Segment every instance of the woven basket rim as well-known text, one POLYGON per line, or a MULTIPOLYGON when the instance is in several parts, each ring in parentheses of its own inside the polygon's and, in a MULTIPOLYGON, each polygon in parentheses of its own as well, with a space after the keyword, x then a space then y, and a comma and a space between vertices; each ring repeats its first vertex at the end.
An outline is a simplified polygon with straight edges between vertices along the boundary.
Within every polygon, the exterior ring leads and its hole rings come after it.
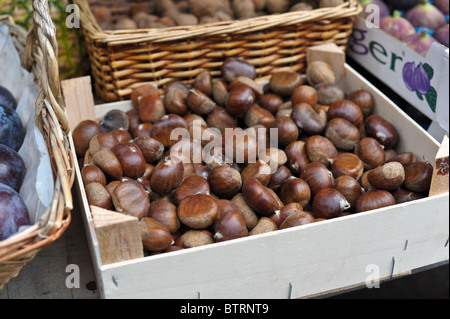
POLYGON ((125 30, 102 30, 98 24, 91 10, 87 0, 73 0, 80 8, 80 16, 83 27, 89 35, 92 41, 110 46, 115 46, 127 44, 136 44, 148 42, 156 43, 177 41, 189 39, 214 36, 218 37, 233 34, 243 34, 252 32, 261 31, 274 27, 284 27, 296 25, 300 23, 310 23, 330 19, 354 17, 362 11, 362 7, 357 0, 348 0, 341 5, 336 7, 321 8, 308 11, 299 11, 268 15, 241 20, 235 20, 191 26, 179 26, 163 28, 125 30))

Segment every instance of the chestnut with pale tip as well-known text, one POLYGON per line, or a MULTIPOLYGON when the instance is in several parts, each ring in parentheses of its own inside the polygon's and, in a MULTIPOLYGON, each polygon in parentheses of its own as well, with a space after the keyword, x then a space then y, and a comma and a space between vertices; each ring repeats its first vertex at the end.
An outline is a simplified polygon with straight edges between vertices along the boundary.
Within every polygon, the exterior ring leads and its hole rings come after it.
POLYGON ((168 229, 164 225, 157 221, 152 218, 144 217, 139 222, 142 241, 143 247, 147 250, 153 252, 159 252, 164 250, 171 246, 174 242, 174 241, 168 229))
POLYGON ((351 206, 343 194, 336 189, 328 188, 329 189, 324 189, 318 192, 314 198, 312 208, 312 210, 316 218, 323 218, 330 219, 338 217, 346 210, 348 210, 351 206))
POLYGON ((213 223, 217 216, 219 211, 219 208, 214 198, 208 195, 200 194, 184 197, 179 204, 177 209, 177 213, 178 217, 182 224, 190 228, 195 229, 206 229, 213 223))
POLYGON ((248 230, 246 226, 245 220, 241 212, 235 210, 231 210, 224 213, 217 222, 215 231, 214 238, 216 242, 221 242, 248 236, 248 230))
POLYGON ((378 115, 373 114, 366 119, 364 123, 365 129, 368 135, 376 139, 387 149, 392 148, 396 146, 399 140, 399 134, 396 128, 388 121, 382 117, 378 115))
POLYGON ((226 198, 230 198, 237 194, 241 188, 242 184, 242 180, 241 175, 237 170, 229 166, 224 165, 222 166, 218 166, 214 168, 210 171, 208 175, 207 180, 213 193, 220 197, 226 198))
POLYGON ((277 227, 280 227, 284 220, 292 214, 301 211, 303 211, 303 207, 298 203, 294 202, 289 204, 288 204, 283 207, 279 210, 274 212, 274 214, 270 215, 269 218, 275 223, 277 227))
POLYGON ((150 206, 150 202, 148 194, 144 189, 138 182, 132 181, 126 181, 117 185, 114 190, 112 196, 112 200, 116 211, 120 213, 128 215, 141 219, 147 215, 150 206))
POLYGON ((306 143, 306 150, 308 157, 311 162, 318 162, 324 165, 328 168, 330 167, 333 160, 335 158, 339 155, 339 153, 334 144, 327 138, 323 136, 319 135, 316 135, 309 137, 306 143))
POLYGON ((268 188, 263 186, 256 178, 248 178, 242 187, 242 193, 245 200, 248 205, 257 213, 263 216, 269 216, 279 209, 284 206, 278 196, 272 191, 268 188))
POLYGON ((396 204, 395 198, 389 191, 373 189, 368 191, 359 198, 356 204, 355 209, 355 213, 360 213, 373 210, 391 206, 396 204))
POLYGON ((280 230, 301 226, 308 224, 313 223, 315 219, 309 212, 301 211, 299 211, 292 214, 286 218, 279 228, 280 230))
POLYGON ((182 182, 184 174, 184 167, 182 162, 173 159, 169 156, 164 158, 155 168, 150 181, 151 190, 160 195, 165 195, 170 193, 174 189, 178 187, 182 182))
POLYGON ((152 218, 156 220, 166 226, 170 233, 175 233, 181 228, 181 224, 178 218, 177 211, 177 207, 169 201, 163 200, 158 200, 151 202, 148 211, 148 217, 152 218))
POLYGON ((386 161, 386 153, 383 146, 375 139, 371 137, 362 138, 356 146, 354 152, 363 162, 366 170, 370 170, 380 166, 384 165, 386 161))
POLYGON ((291 177, 283 183, 280 189, 279 193, 279 197, 285 206, 286 205, 292 203, 299 203, 303 208, 307 205, 311 199, 311 192, 310 188, 306 182, 302 178, 291 177))
POLYGON ((335 158, 333 160, 331 167, 331 172, 333 173, 334 179, 342 175, 348 175, 358 180, 359 180, 362 175, 364 171, 364 164, 360 158, 356 155, 352 153, 341 153, 335 158))
POLYGON ((317 162, 312 162, 305 166, 300 176, 300 178, 306 182, 310 188, 311 192, 311 196, 314 197, 320 190, 332 187, 333 183, 333 177, 332 172, 328 170, 326 166, 321 163, 317 162))
POLYGON ((397 162, 389 162, 370 171, 367 176, 369 184, 376 188, 391 191, 397 190, 403 183, 405 179, 405 170, 403 165, 397 162))
POLYGON ((324 130, 326 126, 327 122, 327 115, 325 111, 321 110, 316 110, 310 105, 306 103, 298 103, 300 104, 293 105, 291 117, 292 119, 297 125, 301 130, 310 135, 317 135, 321 134, 324 130))

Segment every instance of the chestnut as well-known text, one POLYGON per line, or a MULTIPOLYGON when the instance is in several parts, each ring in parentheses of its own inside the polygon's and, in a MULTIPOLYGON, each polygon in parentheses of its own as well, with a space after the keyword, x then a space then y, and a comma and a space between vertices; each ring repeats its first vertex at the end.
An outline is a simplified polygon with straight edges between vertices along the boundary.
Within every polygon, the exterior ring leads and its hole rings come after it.
POLYGON ((113 203, 116 211, 128 215, 133 216, 140 219, 147 215, 149 209, 150 203, 148 193, 144 189, 139 183, 132 181, 127 181, 119 184, 115 187, 112 196, 113 203))
POLYGON ((383 146, 375 139, 370 137, 366 137, 362 139, 357 145, 354 152, 363 162, 366 170, 370 170, 380 166, 384 165, 386 161, 386 153, 383 146))
POLYGON ((278 168, 276 172, 271 175, 269 182, 266 186, 276 192, 279 190, 283 182, 293 175, 292 174, 290 170, 284 165, 283 165, 278 168))
POLYGON ((242 194, 243 193, 237 193, 231 200, 232 204, 233 203, 239 208, 243 215, 248 229, 250 230, 254 228, 258 222, 258 217, 254 211, 253 210, 246 202, 242 194))
POLYGON ((310 85, 314 86, 320 83, 336 83, 336 76, 334 71, 331 65, 326 62, 317 60, 309 63, 306 70, 306 74, 307 80, 310 85))
POLYGON ((241 188, 242 184, 242 180, 241 175, 237 170, 229 166, 218 166, 211 170, 208 175, 207 180, 210 185, 211 191, 216 195, 223 198, 230 198, 237 194, 241 188))
POLYGON ((199 90, 203 93, 208 96, 212 96, 212 79, 211 75, 209 71, 203 71, 196 76, 193 83, 192 87, 199 90))
POLYGON ((128 131, 131 133, 134 129, 138 127, 138 125, 142 123, 139 117, 139 113, 137 109, 135 108, 134 108, 130 110, 126 112, 125 112, 128 118, 129 123, 128 127, 128 131))
POLYGON ((100 124, 92 120, 84 120, 77 125, 72 132, 72 136, 74 144, 75 150, 78 156, 84 156, 89 147, 90 142, 93 137, 102 132, 102 128, 101 128, 100 124))
POLYGON ((97 182, 93 182, 86 185, 85 188, 87 198, 89 205, 97 206, 98 207, 109 210, 113 210, 114 206, 113 207, 112 197, 103 185, 97 182))
POLYGON ((278 196, 272 191, 268 188, 263 186, 256 178, 248 178, 242 187, 242 194, 247 204, 257 213, 263 216, 269 216, 279 209, 284 206, 278 196))
POLYGON ((391 162, 393 161, 401 163, 404 166, 406 166, 417 161, 416 156, 414 153, 410 152, 401 152, 403 153, 396 154, 388 160, 387 161, 387 162, 391 162))
POLYGON ((175 204, 180 204, 181 200, 188 196, 199 194, 210 195, 210 187, 208 181, 202 177, 197 175, 193 175, 186 178, 181 184, 174 192, 173 197, 175 204))
POLYGON ((364 171, 364 164, 360 158, 356 155, 351 153, 342 153, 335 157, 331 166, 331 172, 333 173, 334 179, 342 175, 348 175, 358 180, 359 180, 364 171))
POLYGON ((332 173, 328 170, 326 166, 321 163, 317 162, 311 162, 305 166, 300 176, 301 179, 305 181, 308 185, 310 189, 312 198, 321 190, 332 187, 333 183, 333 178, 332 173))
POLYGON ((183 177, 184 171, 184 167, 182 162, 173 159, 169 156, 167 157, 156 166, 154 171, 150 180, 150 186, 153 191, 160 195, 165 195, 169 193, 173 189, 177 188, 181 184, 183 177))
POLYGON ((151 137, 147 136, 139 136, 133 140, 133 143, 137 145, 142 153, 143 156, 146 162, 152 164, 160 160, 163 155, 164 151, 164 147, 162 143, 155 139, 151 137))
POLYGON ((178 142, 170 147, 169 152, 170 156, 174 159, 176 159, 184 163, 189 163, 187 162, 202 164, 203 149, 200 141, 193 139, 189 137, 182 137, 178 142))
POLYGON ((119 180, 123 175, 123 171, 120 162, 112 151, 107 149, 101 149, 92 156, 92 163, 99 167, 104 172, 106 176, 114 180, 119 180))
POLYGON ((350 122, 358 128, 364 123, 364 120, 362 112, 359 106, 355 103, 349 100, 343 99, 330 105, 329 109, 327 113, 329 121, 335 118, 343 118, 350 122))
POLYGON ((143 122, 148 122, 153 123, 157 121, 167 113, 165 107, 164 102, 160 96, 145 95, 141 98, 138 104, 139 119, 143 122))
POLYGON ((214 198, 208 195, 202 194, 198 194, 184 197, 179 204, 177 209, 177 213, 178 217, 182 224, 190 228, 195 229, 205 229, 211 225, 217 217, 218 211, 218 206, 214 198))
POLYGON ((317 104, 318 99, 318 95, 316 89, 308 85, 302 85, 298 87, 297 87, 293 93, 292 94, 291 99, 292 105, 296 105, 302 103, 306 103, 313 107, 317 104))
POLYGON ((301 103, 293 106, 291 117, 298 127, 306 133, 312 135, 321 134, 324 130, 326 126, 327 122, 327 114, 322 110, 317 111, 310 105, 306 103, 301 103))
POLYGON ((286 205, 292 203, 299 203, 303 208, 307 205, 311 199, 311 191, 309 186, 302 178, 291 177, 283 183, 280 189, 279 193, 279 197, 285 206, 286 205))
POLYGON ((174 243, 173 239, 168 229, 161 223, 157 221, 152 218, 144 217, 139 222, 142 241, 143 247, 147 250, 153 252, 159 252, 164 250, 168 248, 174 243))
POLYGON ((106 149, 111 150, 115 145, 119 143, 116 136, 110 132, 103 132, 98 134, 91 139, 89 143, 89 152, 92 157, 96 152, 97 152, 102 149, 106 149))
POLYGON ((389 162, 370 171, 367 176, 369 184, 378 189, 382 189, 386 190, 391 191, 397 190, 403 183, 405 179, 405 170, 402 164, 395 162, 389 162))
POLYGON ((412 192, 402 188, 399 188, 391 194, 394 196, 394 197, 397 204, 400 204, 425 198, 423 194, 412 192))
POLYGON ((270 232, 278 230, 278 226, 276 225, 274 221, 267 217, 262 217, 258 222, 256 226, 247 234, 250 236, 252 236, 270 232))
POLYGON ((239 58, 226 58, 221 68, 221 73, 223 78, 226 82, 230 82, 239 76, 243 76, 247 77, 251 79, 255 79, 257 75, 255 68, 253 65, 243 59, 239 58))
POLYGON ((248 163, 254 161, 256 161, 258 153, 258 140, 257 135, 247 130, 245 131, 239 127, 235 129, 226 129, 225 132, 222 136, 222 144, 224 148, 226 157, 234 160, 234 163, 239 164, 248 163))
POLYGON ((286 218, 280 226, 279 229, 285 229, 304 225, 308 224, 313 223, 315 219, 314 218, 309 212, 301 211, 299 211, 292 214, 286 218))
POLYGON ((86 187, 89 183, 96 182, 101 184, 106 187, 106 177, 102 170, 97 166, 93 164, 86 164, 88 165, 84 165, 81 171, 81 175, 83 183, 86 187))
POLYGON ((254 80, 244 76, 237 76, 229 85, 229 89, 232 90, 234 86, 238 85, 239 84, 244 84, 251 88, 255 93, 257 99, 259 99, 263 94, 264 96, 264 91, 262 87, 256 82, 254 80))
POLYGON ((188 133, 187 128, 187 122, 181 117, 175 114, 170 114, 164 116, 157 121, 153 123, 153 126, 151 130, 151 136, 163 144, 164 147, 169 147, 175 144, 180 140, 180 136, 173 136, 174 129, 180 129, 180 131, 185 130, 186 134, 188 133))
POLYGON ((333 160, 335 158, 339 155, 338 151, 332 142, 327 138, 323 136, 319 135, 316 135, 309 137, 306 143, 306 150, 308 157, 311 162, 318 162, 326 166, 326 167, 330 167, 333 160))
POLYGON ((207 230, 188 230, 179 237, 175 242, 176 245, 181 247, 184 248, 192 248, 206 245, 215 243, 214 242, 214 238, 212 233, 207 230))
POLYGON ((346 210, 350 208, 350 204, 342 193, 335 189, 329 188, 328 189, 324 189, 318 192, 314 198, 312 206, 312 209, 316 218, 323 218, 330 219, 338 217, 346 210))
POLYGON ((430 163, 421 161, 423 162, 417 162, 409 164, 405 166, 405 178, 403 186, 408 190, 413 192, 420 193, 428 192, 430 188, 433 174, 433 167, 430 163))
POLYGON ((270 174, 275 173, 278 168, 283 165, 287 163, 287 157, 286 153, 282 150, 278 148, 272 148, 274 147, 270 148, 265 149, 267 150, 261 152, 258 156, 259 159, 268 165, 269 165, 270 169, 270 174))
POLYGON ((374 101, 373 97, 371 93, 365 89, 360 89, 353 91, 347 95, 347 99, 357 104, 360 108, 362 112, 364 118, 366 118, 372 114, 374 106, 374 101))
POLYGON ((272 92, 279 95, 283 97, 288 97, 292 95, 297 88, 303 84, 303 80, 300 74, 296 72, 292 71, 279 71, 274 73, 273 73, 269 81, 269 85, 272 92))
POLYGON ((131 99, 134 105, 138 107, 139 101, 143 98, 141 97, 148 96, 159 97, 159 93, 158 89, 154 86, 149 84, 145 84, 133 89, 131 95, 131 99))
POLYGON ((306 150, 306 143, 300 140, 294 142, 290 144, 285 148, 285 152, 287 157, 287 166, 292 170, 295 175, 300 175, 303 169, 306 165, 310 163, 306 150))
POLYGON ((111 150, 119 161, 122 167, 123 175, 133 179, 141 178, 144 174, 146 169, 146 162, 144 157, 139 147, 134 143, 122 143, 114 146, 111 150))
POLYGON ((346 175, 342 175, 335 180, 333 184, 333 188, 339 191, 346 199, 349 203, 352 209, 356 206, 356 202, 359 198, 365 191, 358 182, 353 177, 346 175))
POLYGON ((119 144, 122 143, 126 143, 132 141, 132 136, 129 131, 123 130, 124 129, 119 129, 111 132, 111 133, 116 139, 119 144))
POLYGON ((153 126, 153 124, 151 123, 140 123, 139 125, 130 131, 133 138, 136 138, 142 136, 146 136, 151 137, 151 133, 153 126))
POLYGON ((152 218, 156 220, 166 226, 171 233, 175 233, 179 230, 181 225, 177 213, 177 207, 173 204, 165 200, 157 200, 150 203, 150 206, 148 212, 148 217, 152 218))
POLYGON ((211 112, 216 106, 215 102, 204 93, 200 90, 196 88, 194 88, 189 91, 186 100, 187 105, 192 112, 199 115, 205 115, 211 112))
POLYGON ((277 227, 280 227, 284 220, 292 214, 296 212, 303 211, 303 207, 298 203, 294 202, 286 205, 279 210, 274 212, 274 214, 270 215, 269 218, 275 223, 277 227))
POLYGON ((267 186, 271 176, 271 169, 269 165, 264 161, 263 160, 259 160, 254 163, 250 163, 242 170, 241 175, 242 183, 244 183, 248 178, 253 177, 257 179, 265 186, 267 186))
POLYGON ((370 190, 364 194, 357 200, 355 208, 355 212, 358 213, 369 211, 390 206, 397 204, 394 197, 389 191, 383 190, 370 190))
POLYGON ((395 147, 398 142, 399 138, 399 133, 391 123, 385 119, 378 115, 370 115, 364 122, 365 129, 368 135, 376 139, 387 149, 395 147))
POLYGON ((276 129, 279 147, 284 147, 296 141, 300 134, 298 126, 295 123, 290 116, 282 116, 275 119, 270 128, 272 129, 276 129))
POLYGON ((217 128, 222 133, 224 132, 226 128, 234 128, 238 126, 238 122, 236 117, 229 113, 225 108, 218 106, 216 106, 208 115, 206 119, 206 122, 209 127, 217 128))
POLYGON ((245 114, 244 118, 244 122, 247 127, 250 127, 261 124, 262 125, 267 129, 269 129, 274 121, 275 121, 275 117, 272 113, 267 110, 256 104, 252 104, 245 114))
POLYGON ((256 97, 255 93, 249 86, 240 83, 233 87, 230 91, 227 97, 226 102, 226 107, 227 111, 233 115, 237 116, 241 116, 245 114, 250 107, 255 103, 256 97))
POLYGON ((358 128, 347 120, 343 118, 334 118, 329 121, 326 126, 324 135, 334 144, 337 149, 344 151, 352 151, 360 140, 360 133, 358 128))
POLYGON ((247 229, 244 217, 240 211, 231 210, 224 213, 217 222, 215 229, 214 238, 216 242, 221 242, 239 238, 246 237, 248 234, 248 229, 247 229))
POLYGON ((276 114, 282 105, 283 105, 284 101, 282 97, 276 94, 272 93, 267 93, 263 95, 257 100, 258 105, 259 105, 273 114, 276 114))
POLYGON ((344 99, 345 95, 341 88, 336 84, 334 83, 319 83, 314 87, 317 93, 317 103, 323 105, 328 105, 328 106, 340 100, 344 99))
POLYGON ((219 106, 224 107, 226 102, 226 98, 228 94, 228 86, 226 82, 222 79, 218 79, 216 78, 212 80, 212 97, 213 99, 219 106))
POLYGON ((125 112, 121 110, 117 109, 113 109, 113 110, 108 111, 103 117, 99 124, 101 125, 103 133, 104 132, 109 132, 120 129, 123 130, 127 131, 129 129, 128 124, 129 126, 129 121, 127 116, 125 112))
POLYGON ((185 84, 180 81, 174 81, 167 84, 164 88, 164 104, 166 109, 168 113, 183 116, 189 113, 189 109, 186 103, 186 99, 188 95, 189 91, 189 87, 185 84))

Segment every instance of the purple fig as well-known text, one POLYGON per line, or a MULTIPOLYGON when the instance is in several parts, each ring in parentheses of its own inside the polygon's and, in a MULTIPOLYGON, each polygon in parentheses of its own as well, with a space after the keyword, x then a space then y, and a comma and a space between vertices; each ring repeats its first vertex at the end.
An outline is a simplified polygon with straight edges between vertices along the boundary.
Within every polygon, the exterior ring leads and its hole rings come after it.
POLYGON ((404 65, 402 73, 403 73, 403 80, 408 90, 413 92, 417 91, 416 86, 414 79, 414 75, 416 67, 414 62, 408 62, 404 64, 404 65))
POLYGON ((449 24, 447 24, 437 29, 433 35, 433 36, 437 41, 446 46, 449 47, 449 24))
POLYGON ((428 34, 426 29, 425 29, 421 31, 423 32, 417 32, 409 36, 404 39, 405 43, 408 45, 417 52, 425 56, 429 50, 432 44, 432 43, 436 42, 436 39, 429 35, 428 34))
POLYGON ((435 0, 434 3, 435 6, 445 15, 449 14, 449 0, 435 0))
POLYGON ((418 92, 423 95, 426 95, 430 89, 431 83, 429 76, 427 72, 423 66, 421 62, 418 67, 415 69, 414 73, 414 77, 415 85, 417 92, 418 92))
POLYGON ((390 0, 389 3, 392 7, 393 8, 397 10, 408 10, 415 6, 416 5, 422 1, 420 0, 390 0))
POLYGON ((383 17, 380 21, 380 28, 397 38, 403 41, 407 37, 415 33, 415 29, 410 22, 406 19, 400 16, 399 11, 395 10, 392 16, 383 17))
POLYGON ((363 8, 363 10, 361 14, 362 16, 367 17, 371 12, 370 10, 366 11, 367 6, 370 5, 377 5, 380 13, 380 19, 386 16, 390 16, 390 11, 387 5, 381 0, 358 0, 358 1, 361 5, 363 8))
POLYGON ((405 13, 404 17, 410 21, 412 25, 416 28, 423 27, 434 30, 438 28, 446 23, 446 19, 443 13, 437 8, 433 5, 429 3, 425 0, 422 0, 420 3, 409 10, 405 13))

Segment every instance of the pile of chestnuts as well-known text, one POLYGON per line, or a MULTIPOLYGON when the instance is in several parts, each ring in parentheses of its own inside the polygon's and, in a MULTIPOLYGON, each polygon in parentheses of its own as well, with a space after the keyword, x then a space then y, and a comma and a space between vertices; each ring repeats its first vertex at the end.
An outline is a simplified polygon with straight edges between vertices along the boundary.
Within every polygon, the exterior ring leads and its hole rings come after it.
POLYGON ((309 64, 304 76, 292 71, 280 71, 273 74, 265 86, 257 85, 255 68, 248 62, 234 57, 224 60, 221 78, 212 78, 209 72, 202 72, 189 84, 173 81, 159 91, 151 85, 143 85, 133 90, 131 98, 134 107, 131 111, 111 110, 98 122, 86 119, 73 130, 73 139, 89 204, 137 217, 140 222, 143 245, 147 253, 153 254, 200 246, 302 225, 376 209, 425 197, 429 190, 433 168, 429 163, 418 160, 412 152, 396 153, 395 148, 400 138, 398 131, 388 120, 373 114, 374 103, 372 93, 362 88, 347 95, 340 89, 331 65, 319 61, 309 64))

